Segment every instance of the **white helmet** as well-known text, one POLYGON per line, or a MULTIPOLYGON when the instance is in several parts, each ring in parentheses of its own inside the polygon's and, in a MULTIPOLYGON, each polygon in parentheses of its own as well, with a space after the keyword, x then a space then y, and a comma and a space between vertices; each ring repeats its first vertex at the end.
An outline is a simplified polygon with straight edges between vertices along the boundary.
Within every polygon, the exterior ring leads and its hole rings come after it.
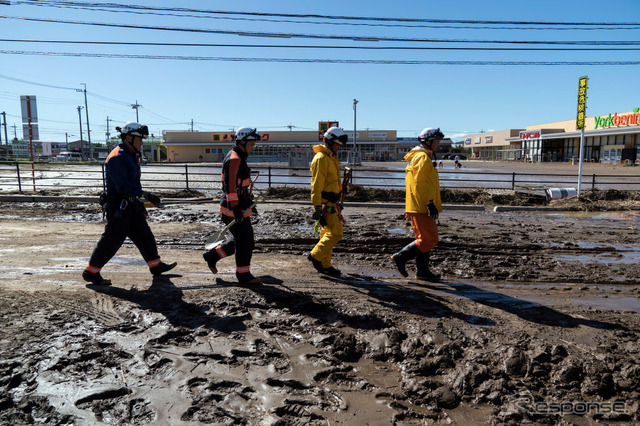
POLYGON ((116 127, 117 131, 121 132, 121 137, 126 136, 124 135, 130 134, 134 136, 138 136, 142 138, 148 137, 149 133, 148 127, 139 123, 135 122, 126 122, 122 128, 116 127))
POLYGON ((422 142, 438 139, 442 139, 444 138, 444 134, 440 131, 440 128, 425 128, 421 133, 418 139, 421 143, 422 142))
POLYGON ((348 137, 342 129, 338 127, 331 127, 325 132, 324 137, 324 141, 331 141, 341 146, 348 141, 348 137))
POLYGON ((261 138, 260 134, 257 133, 257 128, 245 127, 240 128, 236 131, 235 138, 236 142, 242 141, 255 140, 260 140, 261 138))

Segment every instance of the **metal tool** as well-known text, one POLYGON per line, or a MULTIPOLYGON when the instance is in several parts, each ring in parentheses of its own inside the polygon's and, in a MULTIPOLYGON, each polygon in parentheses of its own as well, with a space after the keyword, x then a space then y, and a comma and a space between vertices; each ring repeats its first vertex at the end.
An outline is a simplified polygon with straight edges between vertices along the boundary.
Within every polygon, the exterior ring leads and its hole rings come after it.
MULTIPOLYGON (((205 249, 210 250, 219 244, 226 239, 225 233, 238 221, 235 219, 224 227, 219 233, 215 234, 208 238, 205 242, 205 249)), ((243 215, 249 211, 258 204, 254 201, 248 208, 244 210, 243 215)))

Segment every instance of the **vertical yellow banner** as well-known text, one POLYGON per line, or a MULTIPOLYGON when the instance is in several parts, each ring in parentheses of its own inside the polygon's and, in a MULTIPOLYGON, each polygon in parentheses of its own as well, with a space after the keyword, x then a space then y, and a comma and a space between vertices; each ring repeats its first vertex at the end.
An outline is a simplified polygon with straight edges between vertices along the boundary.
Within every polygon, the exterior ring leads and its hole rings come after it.
POLYGON ((585 130, 586 112, 587 90, 588 76, 584 76, 579 79, 578 101, 577 105, 577 109, 576 130, 585 130))

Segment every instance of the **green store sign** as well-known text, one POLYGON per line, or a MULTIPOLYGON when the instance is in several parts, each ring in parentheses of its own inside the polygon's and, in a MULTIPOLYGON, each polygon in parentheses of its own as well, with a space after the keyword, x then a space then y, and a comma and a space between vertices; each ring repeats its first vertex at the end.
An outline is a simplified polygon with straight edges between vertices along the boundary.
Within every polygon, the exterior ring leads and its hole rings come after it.
POLYGON ((600 128, 616 127, 636 125, 640 125, 640 108, 635 108, 632 113, 628 114, 620 114, 616 113, 607 115, 609 116, 594 117, 595 121, 595 129, 600 128))

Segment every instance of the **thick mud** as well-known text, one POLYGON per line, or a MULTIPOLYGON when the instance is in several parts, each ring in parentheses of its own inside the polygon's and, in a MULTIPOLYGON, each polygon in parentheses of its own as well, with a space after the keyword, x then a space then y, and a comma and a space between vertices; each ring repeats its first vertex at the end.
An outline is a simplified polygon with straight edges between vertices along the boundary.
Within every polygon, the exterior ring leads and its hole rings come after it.
POLYGON ((0 424, 428 424, 432 423, 555 424, 638 423, 640 328, 640 272, 637 240, 640 217, 632 210, 609 212, 515 212, 445 210, 439 219, 440 243, 431 256, 433 269, 443 274, 443 282, 435 284, 400 278, 389 262, 389 256, 413 239, 401 209, 350 207, 347 201, 345 235, 334 251, 334 264, 344 272, 341 278, 319 276, 304 257, 315 243, 310 206, 281 203, 260 204, 255 228, 257 248, 251 268, 265 283, 249 288, 236 285, 232 258, 219 262, 220 274, 211 275, 201 257, 204 240, 222 227, 214 204, 177 204, 148 210, 163 258, 180 262, 173 275, 152 278, 134 246, 128 242, 102 272, 115 283, 110 288, 85 285, 79 275, 102 229, 100 210, 94 205, 63 203, 1 204, 0 287, 0 424))

